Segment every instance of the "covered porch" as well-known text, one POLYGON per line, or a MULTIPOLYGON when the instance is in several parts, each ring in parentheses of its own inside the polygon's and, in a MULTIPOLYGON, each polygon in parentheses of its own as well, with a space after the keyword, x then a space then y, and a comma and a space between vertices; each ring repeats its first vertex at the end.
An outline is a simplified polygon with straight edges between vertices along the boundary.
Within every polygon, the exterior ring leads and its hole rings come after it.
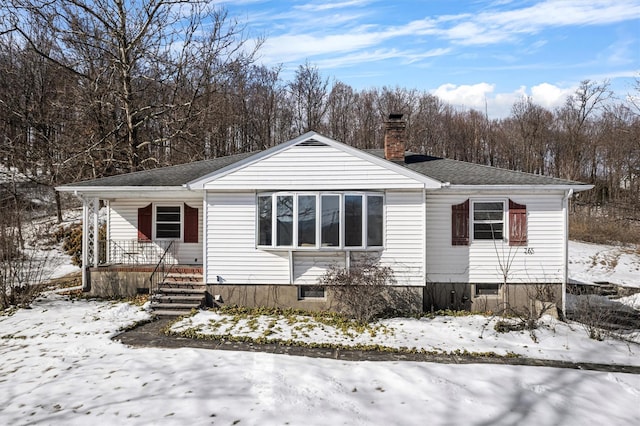
MULTIPOLYGON (((202 251, 199 234, 201 220, 198 214, 199 209, 190 207, 182 200, 146 199, 139 197, 122 197, 115 199, 85 196, 80 196, 83 203, 82 264, 83 289, 92 293, 119 293, 124 296, 144 292, 155 293, 159 285, 169 273, 177 274, 182 273, 188 275, 190 279, 198 278, 198 282, 202 284, 202 251), (168 204, 174 205, 174 224, 161 222, 163 211, 160 206, 168 204), (155 230, 161 227, 174 226, 177 230, 174 238, 166 238, 155 230), (188 220, 191 220, 192 235, 185 237, 188 220), (141 226, 148 228, 141 233, 141 226), (105 291, 96 291, 98 286, 105 291)), ((195 200, 189 200, 191 205, 196 204, 195 200)))

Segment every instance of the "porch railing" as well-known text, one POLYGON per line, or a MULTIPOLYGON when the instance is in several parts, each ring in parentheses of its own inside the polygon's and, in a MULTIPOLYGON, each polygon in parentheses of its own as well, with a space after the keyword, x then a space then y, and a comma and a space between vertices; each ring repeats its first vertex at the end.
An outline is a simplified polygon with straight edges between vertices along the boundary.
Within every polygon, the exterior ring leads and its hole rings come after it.
POLYGON ((177 251, 178 245, 171 241, 149 241, 127 240, 99 240, 98 257, 100 265, 116 264, 125 265, 157 265, 161 260, 165 263, 170 264, 177 264, 177 251))

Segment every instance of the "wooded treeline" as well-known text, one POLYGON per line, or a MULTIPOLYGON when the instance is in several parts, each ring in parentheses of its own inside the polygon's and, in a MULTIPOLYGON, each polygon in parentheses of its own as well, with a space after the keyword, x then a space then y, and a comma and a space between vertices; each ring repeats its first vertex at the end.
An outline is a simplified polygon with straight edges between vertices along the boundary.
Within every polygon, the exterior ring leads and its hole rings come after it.
POLYGON ((246 39, 245 27, 208 2, 177 0, 148 0, 137 3, 123 0, 0 0, 0 9, 8 11, 0 27, 0 163, 50 187, 69 182, 267 148, 312 130, 359 148, 382 148, 383 123, 389 112, 402 112, 407 122, 407 148, 415 152, 592 183, 597 187, 581 196, 581 202, 593 205, 614 204, 638 218, 640 199, 640 103, 640 79, 625 99, 613 99, 607 82, 584 81, 560 109, 548 110, 524 98, 515 103, 508 118, 490 119, 482 111, 457 109, 426 92, 408 88, 375 88, 360 90, 322 76, 321 70, 307 63, 299 66, 290 82, 283 79, 280 68, 257 65, 261 41, 246 39))

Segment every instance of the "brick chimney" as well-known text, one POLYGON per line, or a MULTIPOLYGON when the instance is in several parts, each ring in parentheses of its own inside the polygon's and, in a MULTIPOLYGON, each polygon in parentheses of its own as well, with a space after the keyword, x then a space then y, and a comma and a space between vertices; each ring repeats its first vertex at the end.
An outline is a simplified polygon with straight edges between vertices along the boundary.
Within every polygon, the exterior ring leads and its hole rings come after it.
POLYGON ((395 113, 389 114, 388 120, 385 123, 384 148, 385 159, 396 162, 404 162, 405 158, 405 131, 406 123, 402 118, 404 114, 395 113))

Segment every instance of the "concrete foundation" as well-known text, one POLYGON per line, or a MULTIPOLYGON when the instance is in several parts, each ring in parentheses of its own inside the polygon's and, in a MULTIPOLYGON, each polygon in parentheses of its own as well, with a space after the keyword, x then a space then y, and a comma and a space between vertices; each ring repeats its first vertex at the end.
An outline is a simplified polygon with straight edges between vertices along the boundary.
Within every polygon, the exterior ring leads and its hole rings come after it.
MULTIPOLYGON (((433 312, 446 309, 476 312, 517 313, 526 315, 544 313, 557 315, 557 307, 561 306, 562 284, 518 284, 498 285, 496 294, 478 294, 475 284, 463 283, 429 283, 423 287, 390 287, 390 291, 384 296, 388 302, 389 310, 395 310, 399 312, 433 312)), ((207 284, 206 306, 231 306, 289 308, 314 311, 336 310, 337 305, 330 287, 326 287, 324 298, 300 298, 298 285, 239 285, 207 284)), ((90 268, 90 296, 110 298, 129 297, 149 292, 149 280, 155 265, 134 267, 116 266, 90 268)), ((176 267, 175 272, 192 273, 202 273, 202 267, 176 267)))
MULTIPOLYGON (((130 297, 140 294, 148 294, 150 285, 149 279, 155 268, 155 265, 125 266, 115 265, 95 268, 90 268, 89 293, 90 296, 110 298, 126 297, 130 297)), ((176 266, 172 268, 172 272, 202 274, 202 267, 196 266, 176 266)))
POLYGON ((557 307, 561 306, 562 288, 562 283, 538 284, 517 284, 497 285, 497 294, 479 294, 475 284, 461 283, 428 283, 424 290, 424 311, 434 311, 446 309, 457 310, 465 310, 473 312, 515 313, 528 315, 532 314, 537 315, 541 313, 557 315, 557 307))
MULTIPOLYGON (((311 311, 317 311, 336 310, 338 305, 331 290, 330 285, 326 287, 324 298, 300 298, 298 286, 294 285, 226 285, 215 284, 207 286, 207 291, 213 298, 217 305, 255 307, 290 308, 311 311)), ((404 312, 422 312, 423 287, 403 287, 393 286, 384 297, 388 300, 389 308, 404 312)))

